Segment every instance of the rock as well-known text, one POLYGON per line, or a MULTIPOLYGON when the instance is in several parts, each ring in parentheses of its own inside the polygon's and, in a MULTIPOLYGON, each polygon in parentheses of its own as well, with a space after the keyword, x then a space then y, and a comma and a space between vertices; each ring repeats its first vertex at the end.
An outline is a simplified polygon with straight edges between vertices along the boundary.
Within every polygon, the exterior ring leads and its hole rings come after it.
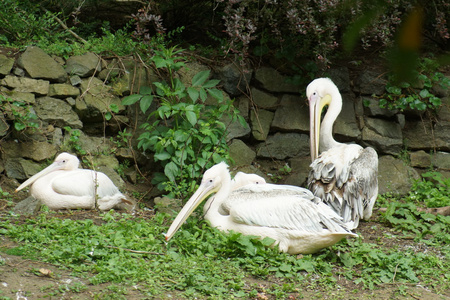
POLYGON ((99 57, 93 53, 90 52, 83 55, 73 56, 67 59, 66 64, 66 73, 72 76, 77 75, 81 77, 87 77, 92 75, 96 72, 101 72, 101 67, 99 57))
POLYGON ((74 86, 78 85, 82 83, 82 81, 81 77, 77 75, 73 75, 72 77, 71 75, 69 80, 71 85, 74 86))
POLYGON ((4 166, 6 173, 8 177, 20 180, 25 180, 29 178, 37 173, 43 169, 40 165, 29 160, 21 158, 11 158, 6 160, 4 166))
MULTIPOLYGON (((102 137, 95 137, 86 135, 84 132, 80 131, 76 134, 79 134, 77 142, 76 140, 76 145, 88 153, 88 154, 95 155, 103 153, 109 153, 114 147, 113 143, 110 139, 102 137)), ((71 142, 71 133, 66 132, 63 143, 69 145, 74 142, 71 142)))
MULTIPOLYGON (((177 74, 180 78, 180 79, 185 85, 186 86, 191 86, 192 81, 194 77, 194 76, 203 71, 207 71, 210 70, 207 66, 196 62, 188 62, 190 63, 186 63, 185 67, 181 68, 177 73, 177 74)), ((205 82, 209 80, 207 78, 207 80, 205 82)))
POLYGON ((17 203, 13 209, 13 212, 18 215, 34 215, 38 213, 42 205, 40 201, 31 196, 30 196, 25 199, 17 203))
POLYGON ((308 175, 310 170, 311 158, 310 156, 298 156, 290 159, 289 162, 292 171, 287 177, 284 183, 289 185, 293 185, 302 187, 306 186, 308 175))
POLYGON ((237 119, 233 121, 231 121, 231 119, 228 115, 224 115, 221 120, 224 123, 227 128, 227 135, 226 140, 227 142, 232 140, 232 139, 244 137, 249 135, 251 131, 249 124, 245 121, 243 122, 246 124, 242 125, 237 119))
POLYGON ((78 129, 84 127, 78 116, 72 109, 72 107, 64 101, 62 100, 50 97, 42 97, 37 99, 37 105, 35 106, 36 114, 40 119, 49 123, 53 123, 60 127, 69 126, 74 129, 78 129))
POLYGON ((369 70, 365 70, 360 76, 357 80, 356 85, 356 90, 360 93, 364 95, 383 95, 385 92, 386 80, 377 72, 369 70))
POLYGON ((100 79, 104 81, 109 81, 112 79, 116 78, 124 71, 121 67, 119 62, 118 59, 113 59, 110 61, 106 61, 102 60, 102 63, 105 62, 103 66, 103 70, 99 72, 98 77, 100 79))
POLYGON ((288 158, 291 158, 295 156, 305 156, 309 155, 309 136, 304 134, 292 133, 276 133, 275 135, 269 136, 265 142, 261 143, 257 146, 257 157, 262 158, 273 158, 281 160, 288 158))
POLYGON ((244 119, 248 121, 249 117, 250 106, 250 102, 249 98, 245 96, 240 96, 234 104, 235 107, 239 110, 240 114, 240 115, 244 117, 244 119))
POLYGON ((409 149, 417 150, 434 151, 435 149, 443 151, 450 151, 450 139, 448 138, 450 135, 450 122, 439 122, 435 124, 428 120, 421 121, 407 121, 405 127, 403 131, 405 142, 409 149))
POLYGON ((18 65, 22 68, 29 74, 31 78, 41 79, 45 79, 54 82, 65 82, 67 78, 67 75, 63 67, 58 63, 51 57, 38 47, 28 47, 25 51, 20 57, 17 61, 18 65))
MULTIPOLYGON (((450 97, 444 97, 446 98, 441 98, 442 104, 442 106, 438 109, 437 114, 437 118, 442 121, 445 122, 450 122, 450 97)), ((449 89, 450 91, 450 86, 449 89)))
POLYGON ((180 211, 182 207, 182 203, 180 199, 173 199, 166 197, 155 197, 154 200, 155 205, 155 209, 160 212, 165 213, 172 215, 176 215, 180 211))
POLYGON ((276 111, 273 119, 272 126, 272 130, 283 131, 309 132, 309 108, 304 101, 301 100, 300 97, 292 95, 284 95, 281 100, 279 108, 276 111))
POLYGON ((431 161, 434 167, 435 167, 441 170, 445 170, 450 171, 450 153, 444 152, 436 152, 438 153, 434 153, 431 157, 431 161))
POLYGON ((27 103, 25 104, 35 104, 35 96, 33 93, 27 92, 10 91, 9 93, 0 92, 0 94, 15 101, 27 103))
POLYGON ((238 96, 244 93, 247 93, 247 87, 249 86, 252 76, 252 70, 241 69, 239 65, 235 63, 231 63, 224 66, 217 70, 214 77, 220 80, 220 84, 222 85, 224 90, 232 97, 238 96))
POLYGON ((229 148, 229 152, 230 158, 234 161, 234 165, 237 166, 246 165, 250 165, 256 157, 256 153, 242 141, 238 139, 234 139, 230 145, 229 148))
POLYGON ((399 110, 390 110, 386 108, 381 108, 379 105, 379 100, 375 98, 364 96, 366 97, 361 97, 361 101, 369 105, 365 106, 367 105, 364 106, 364 111, 367 116, 374 117, 391 117, 397 114, 399 110))
POLYGON ((282 75, 276 70, 272 68, 266 67, 262 67, 257 69, 255 73, 255 79, 259 81, 262 84, 263 88, 271 92, 279 92, 298 93, 300 90, 299 86, 288 82, 287 78, 282 75))
POLYGON ((411 189, 413 180, 417 180, 421 178, 418 173, 412 168, 404 164, 405 163, 401 160, 388 155, 389 156, 383 156, 379 158, 378 175, 379 194, 391 193, 394 194, 403 195, 408 194, 411 189))
POLYGON ((97 78, 83 79, 81 85, 81 96, 76 99, 76 105, 75 103, 76 110, 82 120, 89 123, 92 122, 103 122, 103 115, 110 110, 110 105, 115 105, 119 112, 124 111, 125 108, 120 99, 111 93, 111 87, 105 85, 102 81, 97 78))
POLYGON ((362 133, 362 137, 363 141, 375 147, 379 152, 389 154, 399 154, 403 146, 402 133, 399 123, 391 122, 386 120, 370 118, 366 118, 366 127, 364 127, 362 133))
POLYGON ((0 54, 0 75, 8 75, 11 71, 15 61, 14 60, 14 59, 6 57, 5 55, 0 54))
POLYGON ((50 81, 32 79, 23 77, 19 77, 8 75, 1 81, 1 84, 10 88, 13 88, 15 92, 27 92, 42 96, 48 94, 50 81))
POLYGON ((267 138, 270 128, 274 113, 266 110, 261 109, 256 112, 253 109, 250 113, 250 121, 252 129, 252 135, 255 139, 259 141, 263 141, 267 138))
POLYGON ((423 168, 428 168, 432 165, 431 161, 431 157, 429 154, 422 150, 418 151, 412 152, 410 152, 410 159, 411 165, 412 167, 423 168))
MULTIPOLYGON (((334 134, 340 136, 339 139, 341 142, 345 142, 352 141, 359 139, 361 135, 361 132, 358 126, 356 119, 356 115, 353 101, 351 96, 347 94, 343 94, 343 104, 341 112, 337 118, 333 130, 334 134)), ((309 122, 309 115, 308 120, 309 122)))
POLYGON ((340 67, 338 68, 331 68, 328 72, 329 77, 336 85, 341 93, 346 93, 351 92, 350 81, 349 69, 346 67, 340 67))
POLYGON ((58 151, 58 146, 45 142, 34 141, 28 142, 22 142, 18 143, 13 141, 7 141, 2 144, 3 150, 6 158, 26 158, 31 159, 37 162, 40 162, 45 160, 49 160, 53 159, 58 151))
POLYGON ((97 168, 96 167, 96 171, 102 172, 108 176, 114 184, 116 186, 120 189, 122 189, 125 185, 125 183, 118 173, 112 168, 108 166, 101 166, 97 168))
POLYGON ((270 94, 264 92, 255 88, 251 89, 252 100, 255 105, 259 108, 266 109, 273 109, 277 106, 278 102, 278 98, 277 97, 270 94))
POLYGON ((0 137, 1 137, 5 136, 8 132, 8 129, 11 127, 8 124, 7 120, 5 118, 1 113, 0 116, 0 137))
POLYGON ((72 86, 72 85, 63 83, 65 84, 50 84, 48 96, 63 99, 69 97, 78 97, 81 91, 77 88, 72 86))

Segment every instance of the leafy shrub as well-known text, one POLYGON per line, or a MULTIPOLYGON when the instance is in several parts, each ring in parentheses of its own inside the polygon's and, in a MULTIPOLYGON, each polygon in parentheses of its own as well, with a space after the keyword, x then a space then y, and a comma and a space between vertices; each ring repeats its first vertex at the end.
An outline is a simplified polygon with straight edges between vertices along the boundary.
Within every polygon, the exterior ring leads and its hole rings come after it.
POLYGON ((437 172, 427 172, 422 175, 423 179, 416 181, 413 185, 412 191, 409 196, 412 200, 416 200, 425 204, 426 207, 432 208, 439 207, 450 206, 450 178, 445 178, 441 173, 437 172))
MULTIPOLYGON (((234 51, 245 57, 253 49, 255 55, 263 55, 272 51, 278 56, 292 61, 297 58, 314 59, 328 64, 328 56, 343 43, 346 49, 352 50, 358 42, 366 49, 372 46, 381 46, 385 49, 393 44, 396 32, 403 17, 414 9, 414 2, 403 0, 386 1, 382 0, 374 1, 364 0, 342 1, 331 0, 315 1, 298 0, 282 1, 265 1, 263 2, 246 0, 242 1, 222 0, 223 8, 217 8, 223 11, 223 19, 229 39, 229 46, 226 51, 234 51)), ((449 18, 450 7, 442 0, 433 2, 434 6, 424 9, 425 22, 424 32, 434 40, 438 38, 445 42, 450 38, 446 24, 449 18)))
POLYGON ((2 3, 2 8, 0 11, 0 41, 7 45, 28 45, 38 40, 43 39, 50 41, 56 41, 65 39, 69 34, 61 29, 51 12, 42 9, 39 5, 35 4, 31 1, 5 0, 2 3))
POLYGON ((39 128, 39 125, 37 121, 37 117, 31 108, 26 102, 18 100, 14 100, 10 98, 0 94, 0 112, 6 116, 8 120, 12 121, 14 125, 14 129, 17 131, 22 131, 28 128, 39 128))
POLYGON ((154 82, 155 90, 149 87, 141 88, 140 93, 125 97, 122 103, 127 106, 138 102, 141 112, 148 115, 148 122, 141 125, 145 131, 139 136, 138 147, 145 151, 153 151, 155 160, 160 162, 165 172, 156 174, 153 180, 159 187, 169 192, 171 196, 184 196, 191 193, 195 187, 195 182, 197 178, 201 177, 202 171, 216 163, 228 159, 228 147, 225 140, 226 126, 220 119, 227 114, 232 120, 237 118, 242 119, 229 101, 224 101, 222 92, 215 88, 219 82, 218 80, 208 80, 209 71, 200 72, 193 77, 191 85, 188 87, 176 76, 176 72, 185 66, 186 58, 181 56, 182 50, 177 50, 176 47, 166 48, 160 43, 160 49, 155 50, 155 54, 151 59, 157 69, 166 71, 168 77, 166 81, 154 82), (209 106, 205 104, 208 95, 217 100, 218 104, 209 106), (158 106, 156 110, 148 113, 150 106, 156 98, 158 106))
POLYGON ((429 108, 429 109, 436 110, 441 106, 441 99, 436 96, 432 93, 432 87, 438 85, 445 89, 450 89, 450 79, 446 77, 443 73, 435 71, 439 65, 433 60, 425 57, 420 63, 418 71, 414 71, 413 82, 398 82, 395 75, 390 75, 388 84, 386 86, 387 93, 379 99, 379 106, 383 108, 387 108, 391 110, 398 109, 402 110, 409 109, 423 111, 429 108))

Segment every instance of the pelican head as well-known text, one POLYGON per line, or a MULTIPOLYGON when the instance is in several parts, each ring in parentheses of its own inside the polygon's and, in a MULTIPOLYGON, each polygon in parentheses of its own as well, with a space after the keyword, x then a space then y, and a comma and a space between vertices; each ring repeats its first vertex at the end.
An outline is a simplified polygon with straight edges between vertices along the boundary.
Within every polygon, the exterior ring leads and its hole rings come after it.
POLYGON ((223 188, 228 191, 231 181, 230 175, 228 169, 228 165, 224 162, 220 163, 215 165, 206 171, 203 176, 200 186, 197 190, 191 197, 179 213, 171 225, 168 231, 165 236, 166 241, 169 241, 174 234, 181 226, 188 217, 198 206, 198 205, 210 195, 218 192, 223 188))
POLYGON ((341 109, 342 101, 336 101, 337 105, 332 108, 332 102, 333 98, 341 97, 338 89, 331 79, 327 78, 319 78, 314 80, 307 86, 306 93, 309 102, 310 112, 310 143, 311 157, 313 162, 318 157, 319 151, 320 132, 321 120, 321 114, 324 107, 328 105, 329 107, 328 111, 333 110, 333 113, 337 112, 336 117, 341 109))
POLYGON ((234 177, 233 181, 232 182, 232 190, 235 190, 246 185, 251 184, 266 184, 266 182, 264 178, 256 174, 249 174, 241 172, 238 172, 234 177))
POLYGON ((68 153, 64 152, 57 156, 53 163, 46 168, 31 177, 20 185, 16 190, 17 192, 29 185, 34 183, 35 181, 51 172, 58 170, 63 170, 70 171, 78 169, 79 165, 79 161, 77 157, 68 153))

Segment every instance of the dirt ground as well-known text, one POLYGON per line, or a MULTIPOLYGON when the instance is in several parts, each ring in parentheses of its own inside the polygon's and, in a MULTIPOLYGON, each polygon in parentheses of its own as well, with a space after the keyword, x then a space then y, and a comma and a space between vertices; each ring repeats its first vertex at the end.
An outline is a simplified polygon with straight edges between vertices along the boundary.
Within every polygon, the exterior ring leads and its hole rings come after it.
MULTIPOLYGON (((47 263, 26 259, 21 256, 6 254, 4 250, 14 248, 18 244, 0 235, 0 243, 2 250, 0 254, 0 299, 15 299, 19 300, 46 299, 150 299, 140 293, 138 286, 126 286, 127 292, 126 297, 116 295, 108 288, 109 284, 92 285, 85 279, 72 276, 70 270, 62 269, 47 263), (85 286, 88 288, 77 289, 81 286, 85 286)), ((290 299, 422 299, 426 300, 445 299, 450 299, 450 290, 443 295, 434 294, 425 287, 413 284, 407 284, 405 295, 399 295, 399 286, 406 284, 394 283, 378 286, 373 290, 366 290, 346 279, 338 279, 336 292, 322 291, 318 288, 302 291, 302 295, 291 295, 290 299)), ((389 237, 391 232, 393 236, 397 236, 393 230, 376 221, 379 211, 375 211, 371 221, 361 223, 356 232, 364 237, 365 242, 379 244, 385 247, 399 247, 399 251, 412 248, 418 252, 428 251, 424 245, 416 243, 411 239, 389 237), (385 233, 380 236, 380 232, 385 233)), ((78 211, 70 214, 62 212, 59 217, 77 219, 91 218, 99 220, 95 211, 78 211)), ((256 283, 263 289, 277 283, 276 278, 266 281, 259 279, 247 278, 248 286, 256 283)), ((180 299, 175 295, 161 295, 160 299, 180 299)), ((271 296, 261 293, 256 299, 275 299, 271 296)), ((146 217, 151 218, 149 213, 146 217)))

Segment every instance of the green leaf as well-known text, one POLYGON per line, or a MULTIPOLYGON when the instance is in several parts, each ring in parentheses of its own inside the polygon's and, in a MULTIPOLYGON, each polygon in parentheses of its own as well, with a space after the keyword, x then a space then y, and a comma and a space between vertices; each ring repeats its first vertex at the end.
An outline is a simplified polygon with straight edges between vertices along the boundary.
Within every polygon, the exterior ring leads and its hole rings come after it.
POLYGON ((209 69, 198 73, 193 77, 192 82, 192 86, 201 86, 207 79, 210 73, 209 69))
POLYGON ((134 94, 132 95, 131 95, 124 97, 122 101, 122 105, 131 105, 135 103, 141 99, 142 97, 142 95, 138 94, 134 94))
POLYGON ((152 59, 155 64, 156 67, 159 68, 163 68, 167 66, 167 61, 162 57, 158 56, 154 56, 152 59))
POLYGON ((192 87, 189 87, 187 90, 189 96, 194 103, 196 102, 199 96, 199 94, 198 90, 192 87))
POLYGON ((20 122, 15 122, 14 124, 14 128, 18 131, 24 130, 26 127, 26 125, 20 122))
POLYGON ((426 89, 422 89, 419 94, 421 98, 427 98, 433 95, 426 89))
POLYGON ((174 182, 176 181, 175 179, 179 174, 179 169, 177 165, 173 162, 169 162, 164 168, 164 174, 168 177, 170 181, 174 182))
POLYGON ((224 101, 223 100, 223 94, 220 90, 216 89, 208 89, 207 92, 216 99, 220 102, 224 101))
POLYGON ((213 79, 211 80, 210 80, 203 85, 203 88, 207 88, 205 89, 215 87, 220 81, 221 80, 213 79))
POLYGON ((158 153, 154 155, 155 160, 159 160, 162 161, 167 160, 171 158, 171 155, 167 152, 161 152, 163 153, 158 153))
POLYGON ((148 95, 152 94, 153 91, 152 91, 151 87, 147 86, 141 86, 139 90, 139 93, 142 95, 148 95))
POLYGON ((192 126, 195 126, 197 123, 197 116, 195 112, 190 111, 186 111, 186 116, 189 122, 192 126))
POLYGON ((140 102, 140 108, 143 113, 147 113, 146 112, 151 105, 153 100, 153 95, 147 95, 143 97, 142 98, 140 102))

